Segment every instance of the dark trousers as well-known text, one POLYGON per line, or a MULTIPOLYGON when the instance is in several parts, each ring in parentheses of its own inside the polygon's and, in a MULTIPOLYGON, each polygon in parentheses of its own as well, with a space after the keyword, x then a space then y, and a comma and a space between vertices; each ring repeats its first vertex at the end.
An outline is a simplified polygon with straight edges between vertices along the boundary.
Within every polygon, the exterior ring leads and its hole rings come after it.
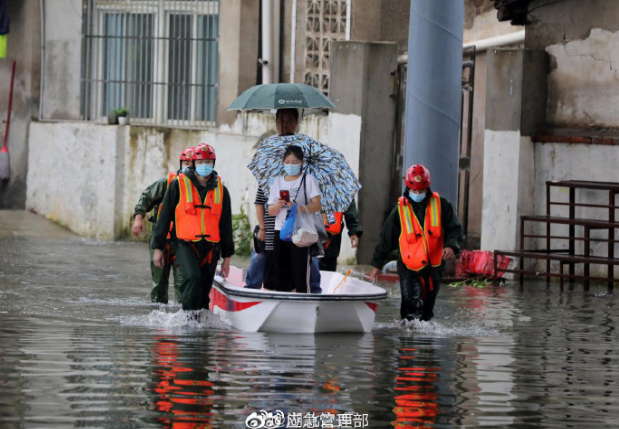
POLYGON ((424 321, 428 321, 432 319, 434 315, 433 310, 440 287, 441 275, 441 268, 426 267, 418 272, 408 269, 402 261, 398 260, 397 264, 398 274, 400 278, 401 296, 401 307, 400 312, 401 318, 410 320, 417 319, 424 321))
POLYGON ((328 233, 329 238, 325 246, 325 255, 319 259, 319 267, 321 271, 329 271, 333 272, 336 271, 337 265, 337 259, 339 255, 341 246, 342 234, 338 234, 334 235, 330 233, 328 233))
POLYGON ((262 279, 264 285, 267 281, 267 277, 273 265, 274 255, 274 250, 265 250, 264 257, 264 270, 262 275, 262 279))
POLYGON ((333 257, 329 257, 325 256, 319 259, 319 267, 321 271, 332 271, 332 272, 336 271, 337 265, 337 256, 333 257))
POLYGON ((275 230, 273 259, 269 266, 265 267, 266 273, 264 285, 266 289, 288 292, 294 290, 303 293, 309 293, 308 283, 309 247, 300 248, 289 242, 281 241, 279 237, 280 231, 275 230))
POLYGON ((152 282, 150 296, 152 302, 163 303, 168 303, 168 295, 169 275, 172 268, 174 280, 175 300, 180 303, 180 285, 182 281, 177 265, 172 262, 174 260, 176 243, 168 243, 164 252, 165 262, 164 268, 160 268, 155 265, 153 261, 154 249, 151 248, 153 238, 152 234, 149 240, 150 262, 152 282))
POLYGON ((217 266, 219 255, 219 247, 210 243, 205 241, 201 241, 195 244, 181 241, 176 250, 176 263, 178 263, 182 276, 182 282, 180 288, 181 298, 181 302, 183 310, 191 310, 208 309, 209 305, 209 296, 217 266))

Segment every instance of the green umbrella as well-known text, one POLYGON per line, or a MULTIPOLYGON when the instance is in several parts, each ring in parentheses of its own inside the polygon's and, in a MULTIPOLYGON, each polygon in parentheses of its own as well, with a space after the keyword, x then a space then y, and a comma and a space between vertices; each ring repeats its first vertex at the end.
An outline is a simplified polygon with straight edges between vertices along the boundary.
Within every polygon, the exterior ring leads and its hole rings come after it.
POLYGON ((299 108, 303 109, 312 108, 333 108, 337 107, 326 96, 316 89, 308 85, 303 84, 285 83, 280 83, 276 84, 265 84, 255 86, 245 91, 231 103, 227 110, 265 110, 291 108, 299 108))

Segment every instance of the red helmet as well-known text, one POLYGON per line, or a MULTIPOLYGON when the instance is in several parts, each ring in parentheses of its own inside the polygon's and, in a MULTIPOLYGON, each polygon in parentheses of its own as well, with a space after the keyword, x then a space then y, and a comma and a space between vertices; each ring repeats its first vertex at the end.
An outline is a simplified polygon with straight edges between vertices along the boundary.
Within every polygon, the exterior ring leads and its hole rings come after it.
POLYGON ((193 147, 189 147, 189 148, 184 149, 181 153, 179 160, 182 162, 183 161, 190 161, 193 159, 194 155, 194 149, 193 147))
POLYGON ((216 160, 216 156, 215 151, 213 147, 205 143, 201 143, 193 148, 194 152, 193 160, 216 160))
POLYGON ((418 191, 426 189, 430 186, 431 181, 430 174, 429 170, 424 166, 420 164, 415 164, 408 169, 405 178, 405 183, 410 189, 418 191))

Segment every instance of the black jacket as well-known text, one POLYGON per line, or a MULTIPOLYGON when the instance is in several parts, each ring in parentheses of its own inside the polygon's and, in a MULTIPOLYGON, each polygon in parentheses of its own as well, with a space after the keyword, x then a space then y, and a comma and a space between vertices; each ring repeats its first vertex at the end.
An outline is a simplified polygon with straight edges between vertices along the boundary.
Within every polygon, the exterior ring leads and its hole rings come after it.
MULTIPOLYGON (((376 245, 374 254, 371 264, 373 267, 380 268, 389 260, 392 252, 397 250, 399 255, 399 239, 401 231, 401 226, 397 203, 383 225, 378 244, 376 245)), ((441 207, 441 221, 444 237, 444 242, 443 247, 451 247, 456 254, 461 248, 463 237, 462 232, 462 228, 452 204, 445 197, 440 197, 441 207)), ((405 194, 409 201, 415 214, 421 225, 424 225, 426 210, 429 198, 427 197, 419 203, 412 201, 407 192, 405 194)), ((428 190, 429 194, 433 191, 428 190)))
POLYGON ((9 33, 9 23, 8 8, 6 0, 0 0, 0 35, 5 35, 9 33))

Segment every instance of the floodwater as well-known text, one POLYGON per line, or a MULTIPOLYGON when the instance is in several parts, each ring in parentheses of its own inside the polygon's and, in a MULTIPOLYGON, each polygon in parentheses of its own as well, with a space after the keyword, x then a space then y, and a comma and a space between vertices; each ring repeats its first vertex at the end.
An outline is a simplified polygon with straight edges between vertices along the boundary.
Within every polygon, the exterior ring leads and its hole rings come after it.
POLYGON ((389 284, 390 297, 380 305, 374 330, 367 334, 287 335, 237 332, 212 315, 190 323, 177 304, 155 305, 146 298, 149 287, 148 255, 146 243, 105 243, 79 238, 28 212, 0 212, 0 428, 228 428, 269 427, 265 416, 286 417, 288 427, 449 428, 475 427, 614 428, 619 426, 619 346, 616 298, 605 294, 605 286, 593 287, 588 295, 578 285, 561 295, 556 284, 549 289, 542 283, 481 288, 442 288, 434 322, 400 326, 397 320, 400 293, 389 284))

